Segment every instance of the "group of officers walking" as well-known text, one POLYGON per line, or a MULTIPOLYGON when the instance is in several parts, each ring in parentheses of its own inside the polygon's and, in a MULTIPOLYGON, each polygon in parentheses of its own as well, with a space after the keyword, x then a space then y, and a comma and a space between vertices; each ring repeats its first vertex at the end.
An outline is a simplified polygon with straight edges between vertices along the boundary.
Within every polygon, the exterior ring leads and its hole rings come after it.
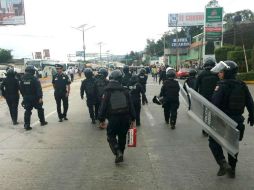
MULTIPOLYGON (((147 104, 146 91, 147 75, 145 69, 141 69, 138 75, 131 75, 128 66, 124 66, 123 71, 117 70, 112 71, 107 80, 108 72, 105 68, 100 68, 97 75, 95 77, 92 69, 86 68, 84 72, 86 79, 81 82, 80 93, 81 99, 84 99, 84 94, 86 94, 86 100, 92 124, 95 124, 98 119, 100 128, 106 128, 106 119, 108 120, 107 129, 107 140, 112 151, 115 156, 115 163, 122 162, 126 143, 126 135, 130 127, 141 126, 140 118, 141 104, 147 104)), ((197 75, 196 70, 190 70, 189 77, 184 84, 196 90, 209 101, 220 109, 238 124, 237 128, 240 132, 240 136, 239 141, 241 141, 245 130, 243 113, 246 106, 249 113, 248 124, 254 126, 254 105, 252 97, 245 83, 235 78, 239 68, 236 63, 232 61, 222 61, 217 64, 214 59, 208 59, 203 63, 204 70, 197 75)), ((7 71, 7 77, 1 85, 1 89, 9 107, 12 120, 14 125, 18 124, 17 119, 17 110, 19 99, 19 89, 23 97, 23 104, 25 109, 24 124, 25 129, 30 130, 31 128, 30 124, 31 110, 34 108, 38 110, 38 115, 42 126, 48 124, 45 120, 44 111, 42 107, 43 103, 43 94, 39 80, 33 76, 35 71, 32 66, 27 66, 25 75, 20 82, 15 78, 15 73, 11 69, 7 71)), ((166 124, 170 124, 172 129, 176 129, 177 111, 180 106, 179 97, 180 86, 176 79, 176 74, 174 68, 167 68, 159 96, 153 99, 153 102, 161 104, 164 109, 164 116, 166 124)), ((56 65, 57 73, 52 80, 55 91, 55 97, 59 121, 67 120, 68 98, 70 91, 70 79, 62 71, 63 69, 61 65, 56 65), (63 114, 61 111, 61 100, 63 103, 63 114)), ((228 173, 229 177, 234 178, 237 159, 237 154, 234 157, 228 154, 228 161, 226 161, 221 145, 209 135, 209 146, 214 157, 219 166, 218 176, 222 176, 228 173)), ((203 131, 204 136, 208 136, 207 132, 203 131)))

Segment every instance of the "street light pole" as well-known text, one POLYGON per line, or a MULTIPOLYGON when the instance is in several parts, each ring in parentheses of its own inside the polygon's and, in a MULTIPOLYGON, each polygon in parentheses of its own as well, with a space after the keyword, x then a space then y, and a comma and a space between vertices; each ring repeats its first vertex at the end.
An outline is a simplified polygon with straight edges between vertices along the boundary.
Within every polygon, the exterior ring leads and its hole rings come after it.
POLYGON ((71 27, 82 32, 83 46, 83 51, 84 63, 86 58, 85 53, 86 49, 85 42, 85 31, 89 30, 90 29, 95 27, 96 26, 91 26, 85 29, 85 28, 87 25, 88 24, 83 24, 78 27, 71 27))

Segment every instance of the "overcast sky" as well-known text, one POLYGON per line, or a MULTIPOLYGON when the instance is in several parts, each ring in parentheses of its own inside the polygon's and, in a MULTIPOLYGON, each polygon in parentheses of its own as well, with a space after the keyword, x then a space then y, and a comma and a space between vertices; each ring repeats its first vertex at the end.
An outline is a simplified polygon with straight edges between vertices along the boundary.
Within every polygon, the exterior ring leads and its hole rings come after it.
MULTIPOLYGON (((78 50, 82 50, 82 33, 70 27, 76 27, 82 24, 95 25, 96 27, 85 32, 85 41, 87 52, 98 53, 99 49, 98 42, 103 41, 102 52, 109 51, 114 54, 126 54, 132 50, 137 51, 144 50, 146 43, 146 39, 157 39, 162 36, 158 35, 170 29, 167 25, 169 13, 196 12, 203 12, 208 0, 115 0, 24 0, 26 15, 26 25, 22 26, 0 26, 0 48, 12 49, 15 57, 31 57, 32 52, 39 51, 43 49, 50 49, 51 57, 64 60, 68 53, 73 54, 78 50)), ((234 12, 240 10, 253 8, 253 0, 219 0, 219 4, 224 7, 225 13, 234 12)))

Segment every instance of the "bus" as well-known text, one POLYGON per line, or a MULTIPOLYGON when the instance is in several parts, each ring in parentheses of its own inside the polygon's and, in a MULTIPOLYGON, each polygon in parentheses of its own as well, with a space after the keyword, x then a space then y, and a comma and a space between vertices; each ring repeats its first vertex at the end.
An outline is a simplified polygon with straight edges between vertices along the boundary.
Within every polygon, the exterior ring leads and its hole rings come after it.
POLYGON ((34 66, 37 71, 36 74, 37 72, 38 77, 42 78, 46 78, 45 77, 54 75, 56 72, 55 65, 60 62, 59 61, 53 60, 43 60, 36 59, 32 60, 26 60, 24 66, 25 64, 25 67, 29 65, 30 65, 34 66))

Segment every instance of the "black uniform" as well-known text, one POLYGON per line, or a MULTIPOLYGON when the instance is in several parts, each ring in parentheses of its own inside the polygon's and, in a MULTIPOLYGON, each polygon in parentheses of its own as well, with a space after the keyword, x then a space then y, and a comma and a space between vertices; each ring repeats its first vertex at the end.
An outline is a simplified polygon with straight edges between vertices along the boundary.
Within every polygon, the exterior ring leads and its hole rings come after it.
MULTIPOLYGON (((212 103, 222 110, 225 113, 238 124, 237 128, 240 132, 240 136, 239 140, 241 141, 244 133, 245 127, 243 123, 245 118, 241 115, 244 113, 244 109, 246 106, 249 113, 249 120, 253 126, 254 116, 254 107, 253 100, 247 86, 241 81, 234 79, 226 79, 218 82, 212 97, 212 103)), ((223 164, 225 161, 225 159, 222 148, 212 137, 209 137, 209 146, 216 160, 219 165, 223 164)), ((228 153, 228 160, 229 164, 234 171, 235 169, 237 160, 228 153)), ((236 156, 237 159, 237 155, 236 156)))
POLYGON ((58 116, 60 120, 64 118, 66 118, 68 109, 68 99, 67 90, 67 86, 71 84, 71 82, 68 76, 65 74, 64 73, 60 74, 57 73, 57 74, 53 76, 52 82, 55 90, 54 95, 56 101, 57 107, 58 116), (62 114, 61 107, 61 101, 63 101, 63 112, 62 114))
POLYGON ((108 121, 107 134, 107 139, 109 143, 111 149, 114 154, 117 154, 117 151, 121 151, 123 153, 125 148, 126 140, 126 135, 130 126, 130 121, 135 121, 135 112, 132 101, 127 89, 121 86, 120 82, 113 80, 111 80, 105 89, 105 93, 104 93, 101 106, 99 110, 99 118, 100 122, 104 122, 107 117, 108 121))
POLYGON ((141 98, 140 93, 142 96, 142 100, 146 99, 145 91, 144 90, 142 86, 139 82, 138 82, 134 84, 129 86, 129 90, 133 104, 135 109, 136 117, 136 125, 139 126, 140 124, 140 118, 141 102, 141 98))
POLYGON ((122 79, 122 86, 128 88, 128 87, 130 84, 130 79, 132 75, 129 73, 125 73, 122 79))
POLYGON ((197 77, 197 79, 195 89, 198 92, 208 100, 211 101, 212 95, 218 80, 219 80, 218 76, 210 71, 208 70, 203 70, 197 77))
POLYGON ((159 85, 162 81, 163 83, 166 79, 166 70, 161 70, 159 73, 159 85))
POLYGON ((30 124, 31 116, 32 112, 31 112, 33 108, 37 109, 38 113, 38 116, 41 123, 41 125, 43 125, 47 123, 45 120, 44 113, 43 104, 38 101, 43 98, 43 94, 40 82, 37 78, 32 75, 33 74, 26 73, 23 77, 20 83, 20 90, 23 97, 24 103, 25 112, 24 119, 24 127, 27 129, 31 129, 30 124))
POLYGON ((138 77, 139 77, 139 81, 142 86, 144 90, 145 93, 146 91, 146 85, 148 77, 146 74, 139 74, 138 77))
POLYGON ((191 88, 195 89, 196 85, 196 82, 197 80, 195 76, 194 77, 190 76, 192 77, 188 77, 184 83, 184 87, 183 85, 184 89, 186 89, 186 84, 191 88))
POLYGON ((161 89, 160 96, 163 97, 163 101, 164 113, 166 123, 169 123, 169 118, 170 120, 170 124, 173 126, 175 126, 177 117, 177 110, 179 107, 179 94, 180 88, 179 84, 176 80, 172 79, 168 79, 163 82, 163 85, 161 89))
POLYGON ((8 76, 7 74, 7 78, 4 79, 2 84, 1 85, 1 89, 3 97, 6 99, 7 104, 9 108, 10 113, 13 123, 13 124, 17 124, 18 113, 19 95, 19 84, 18 79, 15 78, 15 74, 8 76))
POLYGON ((97 96, 95 88, 95 80, 92 76, 91 78, 83 80, 81 85, 80 92, 81 97, 83 100, 84 93, 85 91, 87 100, 87 105, 89 109, 90 118, 91 118, 94 123, 94 120, 98 119, 98 111, 99 105, 97 100, 97 96))
POLYGON ((108 79, 107 79, 102 75, 97 75, 95 79, 95 90, 97 97, 97 101, 100 106, 102 99, 102 98, 105 88, 108 84, 109 83, 108 79))

